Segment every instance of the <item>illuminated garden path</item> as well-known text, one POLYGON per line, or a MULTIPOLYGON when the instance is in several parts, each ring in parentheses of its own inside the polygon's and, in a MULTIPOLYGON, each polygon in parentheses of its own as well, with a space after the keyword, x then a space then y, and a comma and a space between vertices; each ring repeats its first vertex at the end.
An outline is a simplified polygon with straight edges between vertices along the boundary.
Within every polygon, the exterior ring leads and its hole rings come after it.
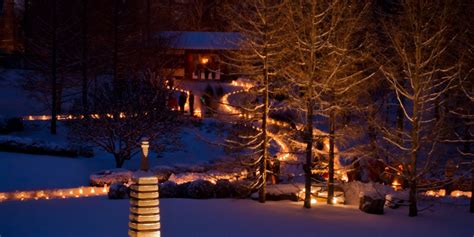
MULTIPOLYGON (((16 200, 17 201, 61 199, 74 198, 101 196, 106 196, 110 187, 105 186, 103 187, 86 187, 83 186, 74 188, 54 189, 27 190, 8 192, 0 192, 0 202, 16 200)), ((232 105, 228 101, 229 96, 239 93, 247 92, 251 86, 250 84, 234 82, 233 85, 235 89, 223 96, 221 102, 227 114, 243 117, 242 113, 232 105)), ((279 160, 287 162, 296 158, 290 155, 290 151, 289 147, 282 137, 269 131, 268 136, 275 141, 279 148, 277 156, 279 160)), ((26 121, 46 121, 51 119, 50 115, 29 115, 22 118, 26 121)), ((84 119, 83 115, 62 114, 64 115, 58 115, 58 120, 73 120, 84 119)), ((287 124, 269 118, 269 124, 283 128, 290 128, 287 124)), ((111 118, 112 114, 90 114, 89 117, 97 119, 107 117, 111 118)), ((174 88, 175 91, 187 93, 189 95, 190 91, 182 88, 174 88)), ((196 112, 197 116, 200 116, 200 106, 196 112)), ((126 117, 126 114, 120 113, 120 118, 126 117)), ((262 130, 256 126, 251 126, 256 130, 262 130)))
MULTIPOLYGON (((242 83, 240 84, 234 81, 233 84, 234 85, 241 88, 237 90, 224 94, 220 101, 225 113, 236 116, 241 117, 245 117, 238 109, 234 108, 238 106, 232 105, 229 101, 229 96, 241 93, 246 93, 253 86, 250 84, 246 84, 242 83)), ((281 161, 285 161, 297 159, 290 155, 290 150, 288 145, 284 142, 282 138, 274 133, 268 131, 268 136, 276 142, 280 148, 280 152, 277 154, 277 158, 281 161)), ((285 124, 285 123, 274 120, 275 119, 268 118, 268 123, 276 126, 289 128, 289 125, 285 124)), ((258 131, 262 129, 256 126, 252 126, 252 128, 258 131)))

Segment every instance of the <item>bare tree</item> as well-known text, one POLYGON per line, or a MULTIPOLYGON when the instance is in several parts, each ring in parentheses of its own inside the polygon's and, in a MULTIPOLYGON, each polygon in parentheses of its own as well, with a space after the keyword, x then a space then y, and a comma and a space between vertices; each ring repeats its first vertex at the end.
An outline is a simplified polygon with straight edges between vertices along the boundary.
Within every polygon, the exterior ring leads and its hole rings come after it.
POLYGON ((251 166, 259 165, 259 172, 254 187, 259 189, 259 202, 265 202, 266 196, 267 163, 269 156, 269 147, 270 139, 268 134, 269 130, 269 113, 270 107, 269 96, 272 86, 272 81, 276 80, 276 77, 281 69, 281 63, 285 41, 283 27, 283 18, 281 14, 284 5, 284 1, 272 0, 258 0, 256 1, 244 1, 237 5, 233 4, 228 5, 229 20, 233 30, 241 33, 243 38, 238 42, 242 50, 234 52, 227 58, 227 62, 232 66, 238 69, 244 76, 256 81, 258 85, 254 91, 258 103, 252 108, 241 108, 247 113, 254 113, 254 119, 260 120, 258 133, 251 136, 246 136, 247 142, 239 144, 245 146, 250 147, 254 150, 253 154, 257 154, 255 159, 246 163, 251 166))
POLYGON ((327 137, 329 142, 328 163, 329 176, 328 183, 328 203, 331 204, 334 193, 334 160, 337 155, 335 151, 337 117, 346 111, 355 110, 356 104, 350 102, 357 100, 357 89, 370 78, 372 68, 368 67, 361 69, 356 66, 366 58, 362 53, 363 37, 359 34, 363 25, 362 21, 366 12, 365 5, 342 1, 295 1, 290 4, 289 17, 290 27, 289 31, 293 32, 294 50, 289 52, 294 52, 291 65, 288 69, 286 74, 293 87, 289 91, 290 98, 292 108, 297 108, 299 112, 305 114, 304 140, 306 144, 305 197, 304 207, 310 208, 312 165, 314 161, 313 142, 315 137, 319 140, 323 140, 323 134, 314 134, 314 122, 318 115, 326 118, 329 125, 329 133, 327 137))
POLYGON ((88 24, 89 16, 88 12, 89 12, 89 0, 81 0, 81 40, 81 61, 82 83, 82 110, 85 115, 88 111, 88 96, 89 80, 88 76, 89 70, 88 66, 89 60, 89 46, 88 42, 89 34, 88 24))
POLYGON ((32 31, 26 39, 31 55, 31 64, 35 73, 28 74, 23 83, 24 87, 34 96, 41 98, 49 108, 51 115, 50 133, 56 134, 57 120, 57 116, 61 110, 64 89, 71 86, 70 82, 66 78, 72 69, 72 61, 70 55, 71 50, 70 45, 75 36, 70 32, 71 20, 70 14, 71 8, 54 0, 44 0, 35 2, 34 9, 30 10, 30 15, 36 17, 31 21, 32 27, 32 31))
POLYGON ((397 100, 407 122, 406 130, 390 131, 385 132, 384 139, 399 150, 397 161, 401 168, 397 166, 389 166, 394 172, 398 173, 409 183, 409 216, 416 216, 418 212, 417 205, 417 187, 419 178, 428 171, 433 159, 432 152, 436 144, 436 128, 437 121, 432 117, 436 101, 441 100, 446 91, 452 88, 454 79, 458 76, 458 63, 454 60, 446 61, 450 45, 457 36, 450 31, 449 20, 454 12, 450 7, 453 2, 447 1, 401 1, 401 13, 389 19, 383 19, 384 30, 389 40, 388 46, 394 50, 396 58, 392 59, 385 57, 384 64, 381 68, 383 74, 390 84, 392 89, 396 94, 397 100))
POLYGON ((13 0, 2 1, 3 6, 0 6, 0 12, 2 13, 2 17, 0 19, 0 35, 3 35, 0 39, 0 47, 3 51, 11 53, 20 49, 18 38, 18 18, 15 13, 16 13, 16 7, 17 3, 13 0))
POLYGON ((124 86, 121 94, 122 98, 118 99, 113 87, 108 82, 101 85, 96 94, 99 98, 94 98, 91 110, 93 114, 73 123, 71 130, 71 136, 75 139, 79 141, 95 145, 112 154, 116 163, 116 167, 122 167, 125 161, 130 159, 139 149, 141 139, 145 137, 149 138, 152 148, 160 145, 164 145, 167 138, 173 137, 178 128, 176 115, 166 107, 166 100, 169 96, 169 92, 165 85, 165 79, 157 73, 152 70, 144 70, 140 72, 136 72, 136 76, 125 81, 126 86, 124 86))

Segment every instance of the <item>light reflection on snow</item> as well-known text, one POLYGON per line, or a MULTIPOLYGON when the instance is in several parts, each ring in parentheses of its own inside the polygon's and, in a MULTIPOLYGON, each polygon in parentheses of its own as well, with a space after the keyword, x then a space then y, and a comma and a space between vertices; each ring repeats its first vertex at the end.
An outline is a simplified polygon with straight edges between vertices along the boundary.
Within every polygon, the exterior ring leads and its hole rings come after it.
POLYGON ((4 192, 0 193, 0 202, 17 200, 18 201, 35 200, 46 199, 44 200, 54 199, 77 198, 81 197, 100 196, 104 196, 108 194, 109 189, 108 185, 103 187, 80 187, 76 188, 56 189, 26 191, 4 192))

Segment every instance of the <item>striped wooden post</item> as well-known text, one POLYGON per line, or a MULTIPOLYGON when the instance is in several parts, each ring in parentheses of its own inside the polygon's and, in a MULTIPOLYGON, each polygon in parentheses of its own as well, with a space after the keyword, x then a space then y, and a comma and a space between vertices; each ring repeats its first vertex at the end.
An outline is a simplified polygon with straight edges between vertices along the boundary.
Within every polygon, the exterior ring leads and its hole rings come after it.
POLYGON ((152 176, 144 177, 139 177, 135 176, 132 177, 133 185, 131 185, 130 200, 129 230, 128 234, 132 237, 160 237, 160 224, 159 201, 158 181, 157 177, 152 176))

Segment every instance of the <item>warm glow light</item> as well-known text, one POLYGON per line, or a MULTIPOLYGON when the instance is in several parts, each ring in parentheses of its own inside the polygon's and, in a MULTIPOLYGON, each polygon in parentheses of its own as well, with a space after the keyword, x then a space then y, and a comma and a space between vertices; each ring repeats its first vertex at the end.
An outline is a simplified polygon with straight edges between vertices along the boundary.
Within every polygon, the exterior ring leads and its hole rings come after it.
POLYGON ((317 202, 318 201, 314 198, 311 199, 311 204, 316 204, 317 202))
POLYGON ((203 64, 207 64, 209 61, 209 59, 205 57, 201 58, 201 63, 203 64))
POLYGON ((401 189, 401 184, 397 181, 399 180, 395 179, 394 180, 392 183, 392 188, 396 191, 401 189))
MULTIPOLYGON (((24 191, 20 191, 8 193, 0 193, 0 201, 17 200, 22 200, 20 201, 29 200, 35 200, 46 199, 46 200, 58 198, 63 198, 61 199, 70 198, 87 197, 90 195, 84 189, 84 187, 79 187, 77 188, 62 189, 50 190, 24 191)), ((108 192, 108 188, 105 186, 106 193, 101 193, 93 194, 96 196, 104 195, 108 192)), ((91 187, 91 193, 95 193, 94 188, 95 187, 91 187)))
POLYGON ((143 138, 141 144, 142 151, 144 156, 147 157, 148 157, 149 149, 149 143, 148 138, 143 138))
POLYGON ((348 178, 347 173, 344 173, 341 178, 341 181, 348 182, 348 178))

